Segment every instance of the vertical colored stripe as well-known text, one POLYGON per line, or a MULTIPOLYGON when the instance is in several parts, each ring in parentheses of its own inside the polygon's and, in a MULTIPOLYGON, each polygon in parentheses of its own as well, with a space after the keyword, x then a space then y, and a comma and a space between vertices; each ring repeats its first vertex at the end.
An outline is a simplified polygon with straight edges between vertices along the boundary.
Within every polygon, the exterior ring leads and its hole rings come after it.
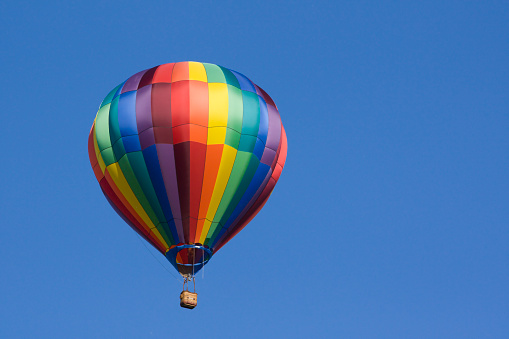
POLYGON ((207 74, 204 66, 202 63, 194 62, 190 62, 188 63, 189 71, 189 80, 195 80, 207 83, 207 74))
POLYGON ((189 66, 188 62, 179 62, 174 65, 172 75, 172 82, 176 82, 184 80, 189 80, 189 66))
POLYGON ((184 242, 189 243, 189 228, 190 206, 190 142, 182 142, 173 146, 174 147, 175 167, 177 176, 178 190, 184 237, 184 242))
POLYGON ((211 200, 215 185, 216 180, 221 162, 224 145, 220 144, 218 145, 208 145, 206 149, 206 158, 204 171, 203 182, 201 190, 201 197, 198 215, 197 232, 196 230, 195 242, 200 242, 200 239, 211 200))
POLYGON ((153 84, 162 83, 171 83, 171 79, 173 70, 175 64, 173 63, 168 63, 170 64, 166 64, 158 66, 154 73, 154 75, 152 81, 153 84))
MULTIPOLYGON (((213 220, 219 205, 232 170, 235 159, 237 153, 236 149, 233 148, 225 144, 223 151, 214 187, 206 217, 211 223, 213 220)), ((204 225, 202 233, 200 237, 200 243, 204 243, 207 234, 210 226, 204 225)))
POLYGON ((178 236, 178 240, 177 243, 182 243, 185 241, 183 228, 182 219, 178 189, 177 175, 176 170, 174 152, 174 145, 164 144, 158 144, 156 146, 162 177, 167 194, 173 217, 178 236))

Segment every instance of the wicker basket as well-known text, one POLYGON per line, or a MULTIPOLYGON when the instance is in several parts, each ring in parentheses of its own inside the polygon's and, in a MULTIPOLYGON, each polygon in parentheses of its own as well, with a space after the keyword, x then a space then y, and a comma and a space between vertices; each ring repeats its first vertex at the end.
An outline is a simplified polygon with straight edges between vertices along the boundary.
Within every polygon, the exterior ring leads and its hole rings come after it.
POLYGON ((185 308, 192 309, 197 306, 197 293, 195 293, 187 291, 183 291, 180 295, 180 306, 185 308))

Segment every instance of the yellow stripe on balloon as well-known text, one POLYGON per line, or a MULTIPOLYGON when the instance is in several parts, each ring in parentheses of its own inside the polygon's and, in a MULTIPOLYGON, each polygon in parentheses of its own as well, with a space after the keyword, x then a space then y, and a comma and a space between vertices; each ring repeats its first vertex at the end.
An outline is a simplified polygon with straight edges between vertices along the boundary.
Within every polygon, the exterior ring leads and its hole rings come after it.
POLYGON ((205 218, 202 230, 200 237, 199 243, 201 243, 203 244, 205 240, 209 230, 211 226, 211 221, 210 221, 206 219, 205 218))
POLYGON ((224 144, 226 139, 226 133, 227 127, 210 127, 208 130, 207 139, 207 144, 209 145, 216 144, 224 144))
POLYGON ((215 127, 222 126, 226 127, 228 122, 228 89, 227 84, 219 83, 208 83, 209 95, 209 116, 208 127, 215 127))
MULTIPOLYGON (((215 214, 222 198, 225 189, 227 184, 234 164, 237 151, 236 149, 228 145, 224 145, 223 152, 214 188, 213 192, 207 213, 206 219, 213 220, 215 214)), ((204 225, 200 239, 200 242, 203 243, 209 230, 210 225, 204 225)))
POLYGON ((205 68, 202 63, 196 62, 190 62, 188 63, 189 67, 189 80, 195 80, 205 82, 207 82, 207 77, 205 68))
MULTIPOLYGON (((115 184, 125 198, 131 206, 141 218, 146 225, 151 229, 155 227, 155 226, 137 199, 129 185, 118 163, 114 163, 105 168, 108 172, 113 180, 115 184)), ((159 233, 156 228, 155 232, 159 233)), ((162 241, 163 244, 167 242, 162 241)))

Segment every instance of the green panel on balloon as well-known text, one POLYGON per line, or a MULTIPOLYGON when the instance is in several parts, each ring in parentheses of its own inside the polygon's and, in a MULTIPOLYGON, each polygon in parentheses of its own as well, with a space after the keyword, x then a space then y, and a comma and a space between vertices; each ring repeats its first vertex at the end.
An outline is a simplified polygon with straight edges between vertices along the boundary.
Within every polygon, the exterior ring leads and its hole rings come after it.
POLYGON ((129 156, 135 153, 140 153, 138 152, 134 152, 125 155, 120 159, 118 163, 129 185, 137 199, 150 219, 155 225, 159 222, 157 217, 149 203, 134 173, 130 163, 129 156))
POLYGON ((121 157, 126 153, 123 143, 121 139, 121 134, 118 122, 118 109, 119 95, 112 100, 110 105, 109 116, 109 127, 110 141, 112 145, 115 158, 115 162, 118 162, 121 157))
MULTIPOLYGON (((171 232, 170 234, 169 229, 165 228, 162 223, 161 223, 156 226, 156 227, 159 232, 167 244, 171 244, 173 243, 171 239, 168 236, 169 233, 171 237, 171 232)), ((165 225, 167 226, 167 224, 165 225)))
POLYGON ((204 63, 205 71, 206 69, 207 79, 208 83, 226 83, 226 80, 223 72, 219 66, 211 64, 204 63))
POLYGON ((219 222, 239 186, 243 176, 249 166, 250 159, 252 154, 245 152, 237 152, 236 158, 227 184, 220 203, 214 217, 213 222, 219 222))
POLYGON ((106 167, 116 162, 117 162, 114 152, 112 147, 108 147, 110 148, 105 149, 100 152, 106 167))
POLYGON ((226 80, 226 83, 231 85, 237 88, 238 89, 240 89, 240 85, 237 79, 233 73, 229 70, 220 66, 219 66, 223 72, 224 76, 226 80))
POLYGON ((111 144, 113 145, 121 138, 121 134, 118 121, 118 110, 119 96, 118 96, 111 102, 110 106, 109 115, 109 135, 111 144))
POLYGON ((208 243, 211 241, 209 240, 214 238, 218 235, 222 228, 222 226, 221 224, 217 224, 219 225, 213 229, 212 233, 209 232, 209 235, 207 236, 207 240, 205 244, 208 245, 208 243))
POLYGON ((240 141, 241 135, 239 134, 241 133, 234 130, 228 128, 227 127, 226 132, 225 144, 230 146, 236 149, 238 149, 238 148, 240 141))
MULTIPOLYGON (((210 227, 210 229, 220 229, 223 227, 217 223, 212 223, 210 227)), ((204 241, 204 245, 208 246, 209 240, 210 242, 211 236, 210 238, 207 234, 206 240, 204 241)), ((209 232, 209 234, 213 234, 211 233, 209 232)))
POLYGON ((256 136, 243 134, 242 133, 239 144, 238 149, 240 151, 251 153, 252 153, 256 144, 257 138, 256 136))
POLYGON ((145 164, 145 160, 141 151, 136 152, 128 153, 129 162, 138 182, 143 190, 144 194, 153 210, 157 216, 158 221, 163 222, 165 221, 164 214, 160 206, 159 201, 156 194, 151 181, 147 168, 145 164))
POLYGON ((118 139, 113 145, 113 150, 116 161, 117 163, 126 153, 123 143, 121 139, 118 139))
POLYGON ((120 84, 111 91, 110 91, 101 104, 100 107, 102 107, 110 103, 112 100, 115 94, 118 90, 123 84, 120 84))
POLYGON ((242 91, 239 89, 228 84, 228 120, 227 127, 235 130, 240 133, 242 132, 243 114, 244 116, 243 107, 243 102, 242 91))
POLYGON ((95 127, 97 142, 98 146, 101 151, 112 146, 111 144, 109 132, 109 115, 110 103, 100 108, 97 114, 95 127))
MULTIPOLYGON (((220 224, 224 225, 232 213, 246 191, 258 168, 260 162, 258 158, 254 155, 250 153, 246 153, 250 156, 249 164, 244 173, 241 177, 241 181, 234 193, 234 195, 229 205, 223 214, 220 220, 219 219, 220 224)), ((245 152, 239 152, 239 153, 243 153, 245 152)))
POLYGON ((242 91, 243 109, 243 118, 241 134, 248 134, 253 136, 257 136, 258 134, 260 119, 260 114, 259 99, 257 94, 249 91, 242 91))
POLYGON ((168 223, 164 222, 163 222, 160 224, 164 233, 161 233, 166 241, 168 245, 174 244, 178 243, 178 242, 174 240, 169 226, 168 223))

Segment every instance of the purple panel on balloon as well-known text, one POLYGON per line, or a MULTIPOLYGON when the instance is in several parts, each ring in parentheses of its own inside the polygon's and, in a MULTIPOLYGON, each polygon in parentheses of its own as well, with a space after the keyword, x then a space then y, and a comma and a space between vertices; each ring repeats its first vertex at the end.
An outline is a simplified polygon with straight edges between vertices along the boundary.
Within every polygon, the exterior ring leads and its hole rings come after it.
POLYGON ((142 149, 143 150, 155 144, 155 140, 153 128, 150 128, 145 130, 141 133, 139 135, 140 144, 142 149))
POLYGON ((129 91, 133 91, 137 90, 140 81, 143 76, 147 70, 146 70, 139 72, 129 78, 125 83, 122 89, 122 93, 128 92, 129 91))
POLYGON ((151 109, 151 90, 152 86, 148 85, 140 89, 136 93, 136 113, 137 129, 140 134, 144 131, 152 127, 153 127, 151 109))
POLYGON ((177 176, 175 168, 175 162, 173 145, 167 144, 157 144, 156 146, 162 175, 166 191, 170 204, 180 241, 178 242, 184 242, 184 237, 180 204, 178 189, 177 176))
POLYGON ((266 147, 268 147, 275 151, 277 151, 280 142, 281 132, 281 122, 279 114, 277 110, 271 105, 267 105, 269 120, 269 127, 267 139, 266 143, 266 147))
POLYGON ((269 166, 271 166, 274 160, 276 155, 276 151, 273 150, 267 147, 266 147, 264 151, 261 159, 261 163, 263 163, 269 166))

